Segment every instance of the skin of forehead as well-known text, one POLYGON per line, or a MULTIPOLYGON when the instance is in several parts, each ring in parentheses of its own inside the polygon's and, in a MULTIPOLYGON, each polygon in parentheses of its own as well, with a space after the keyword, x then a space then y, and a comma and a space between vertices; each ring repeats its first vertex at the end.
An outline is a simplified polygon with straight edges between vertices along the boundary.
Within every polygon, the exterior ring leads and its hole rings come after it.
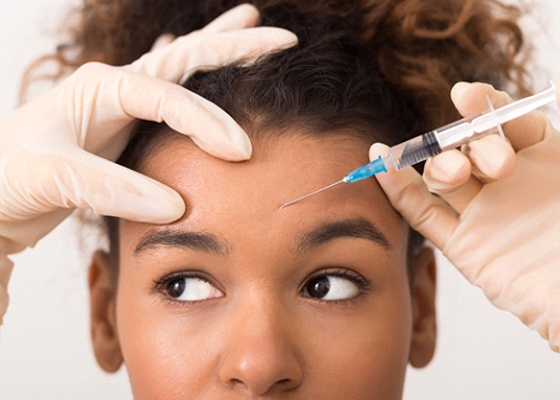
MULTIPOLYGON (((174 188, 183 196, 187 207, 185 215, 178 221, 168 226, 174 228, 197 227, 228 228, 228 224, 220 223, 226 215, 230 225, 250 220, 252 231, 260 237, 266 232, 274 232, 276 224, 310 221, 333 221, 363 216, 374 221, 392 243, 407 243, 408 227, 392 207, 374 178, 355 183, 346 183, 283 209, 278 209, 281 205, 316 189, 339 180, 350 171, 368 162, 367 149, 361 142, 343 135, 318 138, 294 134, 255 144, 251 160, 237 163, 222 160, 203 152, 188 138, 175 139, 159 148, 144 162, 140 172, 174 188), (215 225, 209 221, 219 221, 215 225)), ((140 235, 149 229, 148 225, 122 221, 121 226, 131 235, 130 227, 140 235)))

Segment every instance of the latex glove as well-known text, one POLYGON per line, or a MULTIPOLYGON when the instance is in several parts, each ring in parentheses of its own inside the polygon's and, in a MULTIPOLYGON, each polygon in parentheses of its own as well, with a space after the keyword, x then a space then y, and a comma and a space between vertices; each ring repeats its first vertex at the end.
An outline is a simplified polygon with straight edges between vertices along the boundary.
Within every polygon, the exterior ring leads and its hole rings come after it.
MULTIPOLYGON (((471 143, 462 152, 457 150, 443 153, 427 161, 423 178, 411 168, 377 175, 377 179, 393 205, 410 224, 441 250, 447 257, 472 284, 480 287, 493 304, 516 315, 525 324, 547 339, 551 348, 558 352, 560 345, 560 227, 560 136, 542 112, 537 111, 503 125, 509 143, 495 134, 471 143)), ((461 115, 470 116, 487 110, 486 95, 498 108, 512 101, 506 93, 496 91, 488 85, 459 83, 452 90, 452 98, 461 115)), ((371 160, 384 153, 384 146, 376 143, 370 150, 371 160)))
POLYGON ((85 64, 59 86, 0 120, 0 324, 7 305, 6 287, 13 266, 7 255, 33 245, 71 213, 74 208, 90 208, 99 214, 153 223, 168 223, 182 216, 185 206, 182 198, 171 189, 151 179, 113 163, 126 146, 136 118, 167 123, 174 130, 188 135, 202 148, 213 155, 229 160, 242 160, 250 157, 251 145, 245 133, 227 114, 215 105, 174 83, 201 69, 221 66, 235 62, 248 63, 267 52, 292 46, 297 42, 296 35, 284 30, 270 27, 250 28, 258 22, 259 14, 254 6, 242 5, 224 14, 203 29, 180 38, 145 55, 129 66, 115 67, 97 63, 85 64))

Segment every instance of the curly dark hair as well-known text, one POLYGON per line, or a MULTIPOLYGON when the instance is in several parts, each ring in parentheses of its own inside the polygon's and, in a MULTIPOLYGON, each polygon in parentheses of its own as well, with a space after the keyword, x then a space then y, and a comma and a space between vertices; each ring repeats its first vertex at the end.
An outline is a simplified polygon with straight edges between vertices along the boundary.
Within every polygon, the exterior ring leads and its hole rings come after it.
MULTIPOLYGON (((449 90, 459 80, 488 82, 499 88, 507 87, 516 95, 530 94, 528 75, 523 66, 529 51, 517 22, 524 12, 518 7, 504 4, 498 0, 448 0, 444 1, 406 0, 251 0, 85 0, 69 30, 72 41, 59 46, 55 54, 41 58, 35 65, 39 65, 48 60, 56 60, 61 70, 51 78, 63 76, 89 61, 98 61, 113 65, 122 65, 130 63, 149 50, 157 37, 164 33, 180 36, 201 28, 224 11, 240 3, 252 3, 262 10, 279 5, 291 5, 317 20, 335 18, 345 21, 343 29, 372 54, 383 76, 409 97, 421 113, 423 131, 445 123, 458 116, 449 98, 449 90)), ((33 81, 35 68, 31 68, 25 82, 33 81)), ((279 23, 279 19, 272 19, 270 23, 279 23)))
MULTIPOLYGON (((297 34, 300 41, 296 47, 264 56, 252 66, 230 66, 194 75, 186 83, 186 87, 220 106, 244 127, 254 141, 272 134, 281 134, 288 129, 299 128, 314 136, 343 131, 367 144, 379 141, 392 145, 455 119, 459 116, 449 97, 451 86, 458 81, 485 81, 499 88, 514 88, 521 96, 529 93, 523 64, 523 35, 516 21, 522 15, 518 8, 492 0, 458 0, 436 1, 412 0, 251 0, 261 12, 261 24, 286 28, 297 34)), ((156 38, 165 33, 180 36, 201 28, 224 11, 242 2, 235 0, 85 0, 77 24, 71 29, 73 42, 61 46, 50 58, 59 62, 61 75, 89 61, 98 61, 113 65, 129 64, 149 50, 156 38)), ((140 169, 155 146, 174 134, 160 124, 144 122, 137 129, 151 134, 135 135, 118 162, 134 169, 140 169)), ((113 261, 118 258, 118 222, 106 217, 113 261)), ((422 244, 423 238, 413 230, 410 237, 409 256, 422 244)))

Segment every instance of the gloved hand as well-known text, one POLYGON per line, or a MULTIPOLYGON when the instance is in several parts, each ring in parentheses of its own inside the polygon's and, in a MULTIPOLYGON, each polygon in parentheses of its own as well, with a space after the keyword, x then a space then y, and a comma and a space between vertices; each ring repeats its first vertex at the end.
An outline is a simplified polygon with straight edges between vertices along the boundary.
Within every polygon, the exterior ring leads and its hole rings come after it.
MULTIPOLYGON (((427 161, 423 178, 411 168, 377 175, 377 179, 393 205, 410 224, 441 250, 447 257, 472 284, 480 287, 493 304, 516 315, 525 324, 547 339, 551 348, 558 352, 560 348, 560 231, 560 135, 541 111, 536 111, 506 124, 503 128, 508 141, 494 135, 472 142, 461 151, 457 150, 442 153, 427 161)), ((460 83, 453 88, 452 98, 461 115, 470 116, 487 110, 486 95, 490 98, 495 107, 501 107, 512 100, 506 93, 496 91, 489 85, 460 83)), ((384 153, 384 146, 376 143, 370 150, 371 160, 384 153)))
POLYGON ((229 11, 201 30, 177 39, 165 46, 154 50, 128 66, 114 67, 98 63, 85 64, 59 86, 0 120, 0 324, 7 305, 6 289, 13 265, 7 256, 33 245, 71 213, 74 208, 90 208, 99 214, 152 223, 167 223, 178 219, 184 212, 184 203, 181 197, 171 189, 147 177, 113 163, 127 144, 136 118, 164 122, 177 131, 188 135, 205 151, 228 160, 242 160, 250 157, 251 145, 245 133, 226 113, 213 104, 179 86, 176 82, 202 68, 217 67, 236 62, 248 63, 267 52, 290 47, 298 41, 295 35, 282 29, 267 27, 252 28, 260 16, 254 6, 242 5, 229 11))

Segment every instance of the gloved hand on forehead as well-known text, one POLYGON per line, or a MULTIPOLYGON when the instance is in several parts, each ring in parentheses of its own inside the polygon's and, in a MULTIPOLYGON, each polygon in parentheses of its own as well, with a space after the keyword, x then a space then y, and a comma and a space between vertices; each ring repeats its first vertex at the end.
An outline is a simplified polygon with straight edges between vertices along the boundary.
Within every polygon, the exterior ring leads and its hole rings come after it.
POLYGON ((181 217, 186 209, 182 198, 171 189, 149 178, 114 163, 127 144, 136 119, 165 122, 176 131, 190 136, 196 144, 209 153, 221 158, 234 161, 250 158, 251 144, 245 133, 223 110, 175 83, 202 68, 218 67, 237 62, 248 63, 268 52, 290 47, 298 41, 294 34, 279 28, 255 27, 260 14, 253 6, 241 5, 222 15, 203 29, 160 46, 133 63, 123 67, 114 67, 98 63, 85 64, 57 87, 0 120, 0 324, 7 305, 6 286, 13 266, 7 255, 33 245, 71 213, 74 208, 90 208, 99 214, 152 223, 169 223, 181 217))
MULTIPOLYGON (((525 324, 539 333, 556 352, 560 347, 560 134, 541 111, 536 111, 503 125, 507 141, 497 135, 492 135, 470 143, 465 148, 442 153, 427 161, 423 178, 411 168, 377 175, 377 179, 393 205, 410 224, 441 250, 447 257, 472 284, 480 287, 493 304, 516 315, 525 324)), ((452 90, 452 99, 462 116, 471 116, 487 110, 487 95, 496 108, 512 101, 506 93, 495 91, 490 85, 459 83, 452 90)), ((376 143, 370 150, 372 160, 384 152, 384 146, 376 143)))

